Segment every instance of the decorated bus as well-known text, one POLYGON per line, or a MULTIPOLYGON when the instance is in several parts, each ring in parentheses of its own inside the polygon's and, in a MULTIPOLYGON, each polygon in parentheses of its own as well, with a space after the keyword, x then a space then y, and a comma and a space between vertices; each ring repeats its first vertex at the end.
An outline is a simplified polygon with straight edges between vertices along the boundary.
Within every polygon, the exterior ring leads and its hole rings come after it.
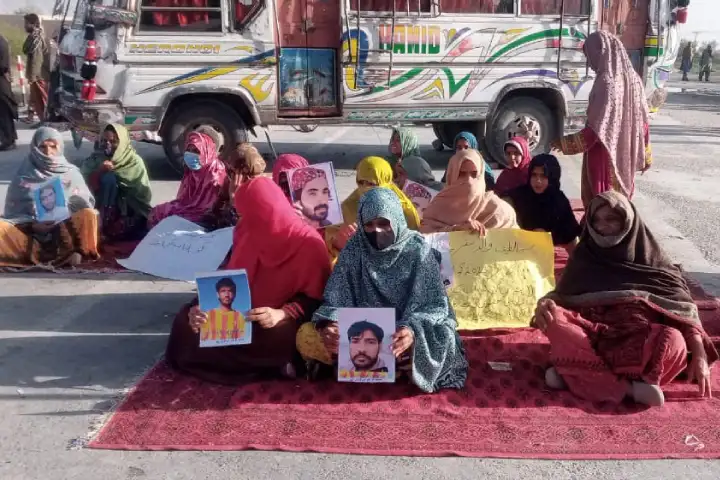
POLYGON ((190 130, 204 131, 214 138, 222 155, 251 134, 275 125, 372 124, 431 124, 437 137, 435 148, 448 147, 457 132, 468 129, 483 138, 487 156, 503 164, 502 145, 507 138, 518 133, 528 136, 533 152, 545 151, 554 138, 583 124, 593 77, 581 49, 589 32, 604 27, 643 46, 629 49, 639 73, 645 77, 654 107, 662 104, 664 87, 678 47, 674 0, 433 0, 95 0, 79 0, 71 27, 62 40, 60 50, 60 106, 77 140, 95 138, 104 123, 124 123, 136 140, 162 143, 172 165, 182 166, 183 139, 190 130), (643 7, 620 11, 611 5, 641 3, 643 7))

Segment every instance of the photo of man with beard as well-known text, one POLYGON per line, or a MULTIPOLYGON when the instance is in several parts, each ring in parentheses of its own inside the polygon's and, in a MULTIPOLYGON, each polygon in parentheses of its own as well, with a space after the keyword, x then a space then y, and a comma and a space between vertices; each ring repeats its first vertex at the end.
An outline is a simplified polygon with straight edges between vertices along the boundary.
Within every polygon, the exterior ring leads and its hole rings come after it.
POLYGON ((333 179, 323 167, 330 164, 323 164, 310 167, 305 167, 294 170, 289 173, 290 177, 291 196, 295 207, 302 215, 308 224, 316 228, 320 228, 341 223, 343 218, 335 218, 340 210, 337 201, 333 179))
POLYGON ((348 331, 348 338, 350 346, 350 358, 353 365, 351 372, 355 373, 360 371, 371 372, 389 372, 384 362, 379 356, 384 336, 383 330, 375 324, 367 321, 362 321, 351 325, 348 331))
POLYGON ((49 181, 39 186, 35 193, 35 198, 37 217, 38 222, 58 223, 70 218, 70 212, 66 206, 61 179, 58 177, 54 177, 49 181))

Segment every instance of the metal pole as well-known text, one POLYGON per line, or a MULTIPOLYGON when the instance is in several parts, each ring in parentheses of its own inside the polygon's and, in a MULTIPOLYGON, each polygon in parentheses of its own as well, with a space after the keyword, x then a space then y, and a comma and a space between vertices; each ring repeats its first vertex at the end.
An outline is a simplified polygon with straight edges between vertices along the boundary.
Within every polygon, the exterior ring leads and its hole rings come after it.
POLYGON ((394 0, 393 1, 393 12, 391 32, 391 36, 392 40, 391 39, 390 60, 390 64, 388 69, 387 82, 387 88, 390 88, 392 69, 393 68, 394 48, 395 42, 394 31, 396 24, 396 4, 394 0))
POLYGON ((361 38, 360 31, 360 18, 361 4, 361 0, 357 0, 356 23, 357 32, 356 33, 356 51, 355 66, 354 85, 354 89, 358 88, 359 67, 360 65, 359 57, 361 44, 360 39, 361 38))
POLYGON ((564 20, 565 6, 565 0, 561 0, 561 12, 559 34, 558 59, 557 57, 557 71, 558 79, 562 80, 561 77, 561 60, 563 37, 564 20))

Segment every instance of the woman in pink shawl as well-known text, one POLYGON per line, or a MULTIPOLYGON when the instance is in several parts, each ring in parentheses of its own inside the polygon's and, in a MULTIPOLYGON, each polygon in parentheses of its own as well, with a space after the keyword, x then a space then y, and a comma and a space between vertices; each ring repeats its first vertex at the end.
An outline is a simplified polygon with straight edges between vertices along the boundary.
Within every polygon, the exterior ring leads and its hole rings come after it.
POLYGON ((649 138, 649 123, 648 108, 642 81, 633 68, 625 48, 617 37, 605 31, 597 31, 590 35, 584 45, 584 51, 590 67, 597 73, 590 95, 586 127, 579 133, 567 136, 553 143, 552 147, 568 155, 584 153, 581 183, 581 195, 585 210, 596 195, 608 191, 616 191, 631 199, 634 192, 636 171, 645 171, 650 167, 652 160, 649 138))
POLYGON ((151 228, 165 218, 174 215, 179 216, 196 223, 201 222, 205 215, 213 206, 218 198, 226 178, 226 170, 224 165, 217 155, 214 142, 208 135, 196 132, 191 132, 186 139, 184 160, 185 160, 184 174, 175 200, 157 206, 152 210, 148 219, 148 226, 151 228))
POLYGON ((291 201, 291 194, 287 176, 287 172, 297 168, 301 168, 309 166, 309 162, 302 156, 295 154, 280 154, 277 158, 273 166, 272 173, 273 182, 280 186, 288 200, 291 201))
POLYGON ((500 174, 493 189, 498 196, 502 197, 506 195, 509 191, 526 184, 528 180, 531 157, 528 142, 526 138, 519 136, 515 136, 505 143, 504 150, 507 166, 500 174))

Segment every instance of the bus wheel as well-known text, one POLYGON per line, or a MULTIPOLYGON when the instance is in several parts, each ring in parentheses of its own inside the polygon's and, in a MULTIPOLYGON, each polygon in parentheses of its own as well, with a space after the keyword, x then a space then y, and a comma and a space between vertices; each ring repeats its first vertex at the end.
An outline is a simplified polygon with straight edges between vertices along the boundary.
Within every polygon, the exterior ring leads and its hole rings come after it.
POLYGON ((230 152, 236 145, 247 141, 247 132, 246 127, 240 115, 230 107, 214 100, 205 99, 201 100, 184 102, 172 111, 166 121, 162 137, 164 150, 171 166, 178 172, 182 172, 184 163, 183 158, 186 137, 191 132, 195 131, 206 134, 212 138, 221 159, 226 160, 230 152))
POLYGON ((550 144, 557 136, 557 123, 552 112, 546 104, 537 99, 529 97, 517 97, 501 103, 492 121, 486 137, 486 144, 492 158, 502 166, 506 166, 504 151, 504 143, 514 136, 525 136, 528 140, 531 155, 549 152, 550 144))

